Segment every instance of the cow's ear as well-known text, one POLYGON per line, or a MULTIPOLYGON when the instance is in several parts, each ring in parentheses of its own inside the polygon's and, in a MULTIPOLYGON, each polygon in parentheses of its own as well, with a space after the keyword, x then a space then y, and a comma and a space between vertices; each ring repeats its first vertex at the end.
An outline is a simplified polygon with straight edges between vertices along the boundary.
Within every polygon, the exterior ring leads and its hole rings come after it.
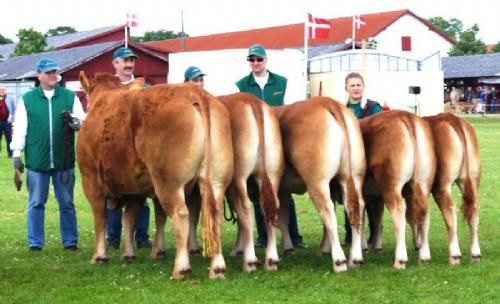
POLYGON ((79 78, 82 89, 88 94, 89 92, 89 88, 90 86, 88 78, 86 76, 84 71, 82 69, 79 74, 79 78))

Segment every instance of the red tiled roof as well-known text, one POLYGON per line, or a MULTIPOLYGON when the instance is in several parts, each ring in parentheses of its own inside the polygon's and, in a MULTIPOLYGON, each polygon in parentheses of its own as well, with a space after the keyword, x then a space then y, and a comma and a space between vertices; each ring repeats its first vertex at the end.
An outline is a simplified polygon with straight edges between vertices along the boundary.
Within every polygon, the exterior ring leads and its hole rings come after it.
MULTIPOLYGON (((303 46, 304 41, 304 23, 295 24, 242 31, 225 33, 194 37, 185 37, 185 51, 201 51, 240 48, 246 48, 253 44, 258 43, 262 44, 266 48, 273 49, 277 49, 303 46)), ((406 14, 410 14, 447 40, 454 43, 448 36, 437 29, 424 19, 417 16, 409 10, 400 10, 362 15, 362 19, 367 23, 361 29, 356 31, 356 41, 362 41, 375 36, 384 30, 390 25, 406 14)), ((330 19, 331 27, 330 33, 328 39, 318 40, 310 40, 310 45, 322 45, 327 44, 342 43, 352 35, 352 16, 330 19)), ((178 52, 182 51, 181 44, 181 38, 150 42, 143 44, 148 48, 162 52, 178 52)))

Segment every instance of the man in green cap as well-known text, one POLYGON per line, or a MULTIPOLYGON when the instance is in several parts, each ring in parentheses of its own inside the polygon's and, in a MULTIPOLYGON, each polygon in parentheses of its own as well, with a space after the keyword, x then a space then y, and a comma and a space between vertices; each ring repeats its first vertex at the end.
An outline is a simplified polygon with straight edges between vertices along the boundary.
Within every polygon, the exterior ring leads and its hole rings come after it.
POLYGON ((201 70, 201 69, 195 66, 191 66, 186 69, 186 70, 184 74, 184 82, 193 84, 202 88, 204 87, 204 76, 207 76, 201 70))
MULTIPOLYGON (((267 59, 267 54, 265 48, 259 44, 254 44, 249 48, 247 58, 252 72, 235 83, 239 91, 249 93, 259 98, 271 106, 280 106, 284 105, 285 95, 287 83, 287 79, 279 74, 273 73, 266 69, 267 59)), ((299 232, 298 228, 295 204, 291 196, 290 198, 289 227, 290 236, 293 244, 296 248, 307 248, 299 232)), ((260 248, 266 247, 267 242, 267 232, 265 226, 263 214, 259 202, 253 202, 258 235, 258 239, 255 245, 260 248)))
MULTIPOLYGON (((124 47, 119 47, 113 54, 113 59, 112 63, 115 70, 115 75, 121 80, 122 84, 127 84, 132 82, 135 78, 134 76, 135 64, 138 57, 130 48, 124 47)), ((144 205, 139 214, 135 230, 135 240, 137 248, 151 248, 152 244, 149 238, 148 232, 150 215, 150 210, 146 199, 144 205)), ((107 245, 108 247, 118 249, 120 244, 122 225, 122 210, 113 210, 108 207, 107 245)))

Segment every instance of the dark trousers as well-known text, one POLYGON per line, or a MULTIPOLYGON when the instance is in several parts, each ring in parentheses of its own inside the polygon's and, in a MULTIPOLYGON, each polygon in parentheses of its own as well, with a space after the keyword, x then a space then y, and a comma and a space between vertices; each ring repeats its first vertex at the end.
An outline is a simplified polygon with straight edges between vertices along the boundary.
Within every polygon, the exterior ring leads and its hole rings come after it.
MULTIPOLYGON (((294 245, 304 242, 303 241, 302 237, 299 232, 296 212, 294 199, 290 197, 289 208, 289 227, 288 225, 291 240, 294 245)), ((267 243, 267 233, 263 213, 258 202, 253 202, 254 206, 254 210, 258 235, 258 240, 256 241, 263 243, 267 243)))
MULTIPOLYGON (((11 134, 12 136, 12 131, 11 124, 6 121, 1 121, 0 119, 0 134, 1 134, 5 135, 6 141, 6 147, 7 155, 9 158, 12 157, 12 152, 10 148, 11 138, 12 140, 11 134)), ((1 141, 1 136, 0 135, 0 139, 1 141)), ((1 142, 0 143, 0 148, 1 146, 1 142)))
MULTIPOLYGON (((145 202, 143 207, 140 212, 137 221, 135 232, 135 241, 136 243, 144 241, 149 239, 148 230, 149 227, 150 211, 148 204, 145 202)), ((113 239, 118 240, 118 244, 121 238, 122 222, 122 209, 114 210, 107 208, 108 220, 107 233, 109 239, 113 239)))

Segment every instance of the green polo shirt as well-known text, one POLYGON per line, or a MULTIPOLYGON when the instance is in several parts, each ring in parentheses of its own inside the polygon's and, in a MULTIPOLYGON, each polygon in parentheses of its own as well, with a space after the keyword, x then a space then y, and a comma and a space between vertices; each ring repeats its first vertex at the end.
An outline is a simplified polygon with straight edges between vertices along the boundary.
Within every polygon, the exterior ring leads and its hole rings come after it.
POLYGON ((265 102, 271 106, 280 106, 284 105, 284 97, 286 89, 287 82, 286 78, 280 75, 273 73, 269 72, 268 82, 265 85, 263 91, 255 80, 252 72, 235 83, 241 92, 249 93, 261 99, 265 102))

